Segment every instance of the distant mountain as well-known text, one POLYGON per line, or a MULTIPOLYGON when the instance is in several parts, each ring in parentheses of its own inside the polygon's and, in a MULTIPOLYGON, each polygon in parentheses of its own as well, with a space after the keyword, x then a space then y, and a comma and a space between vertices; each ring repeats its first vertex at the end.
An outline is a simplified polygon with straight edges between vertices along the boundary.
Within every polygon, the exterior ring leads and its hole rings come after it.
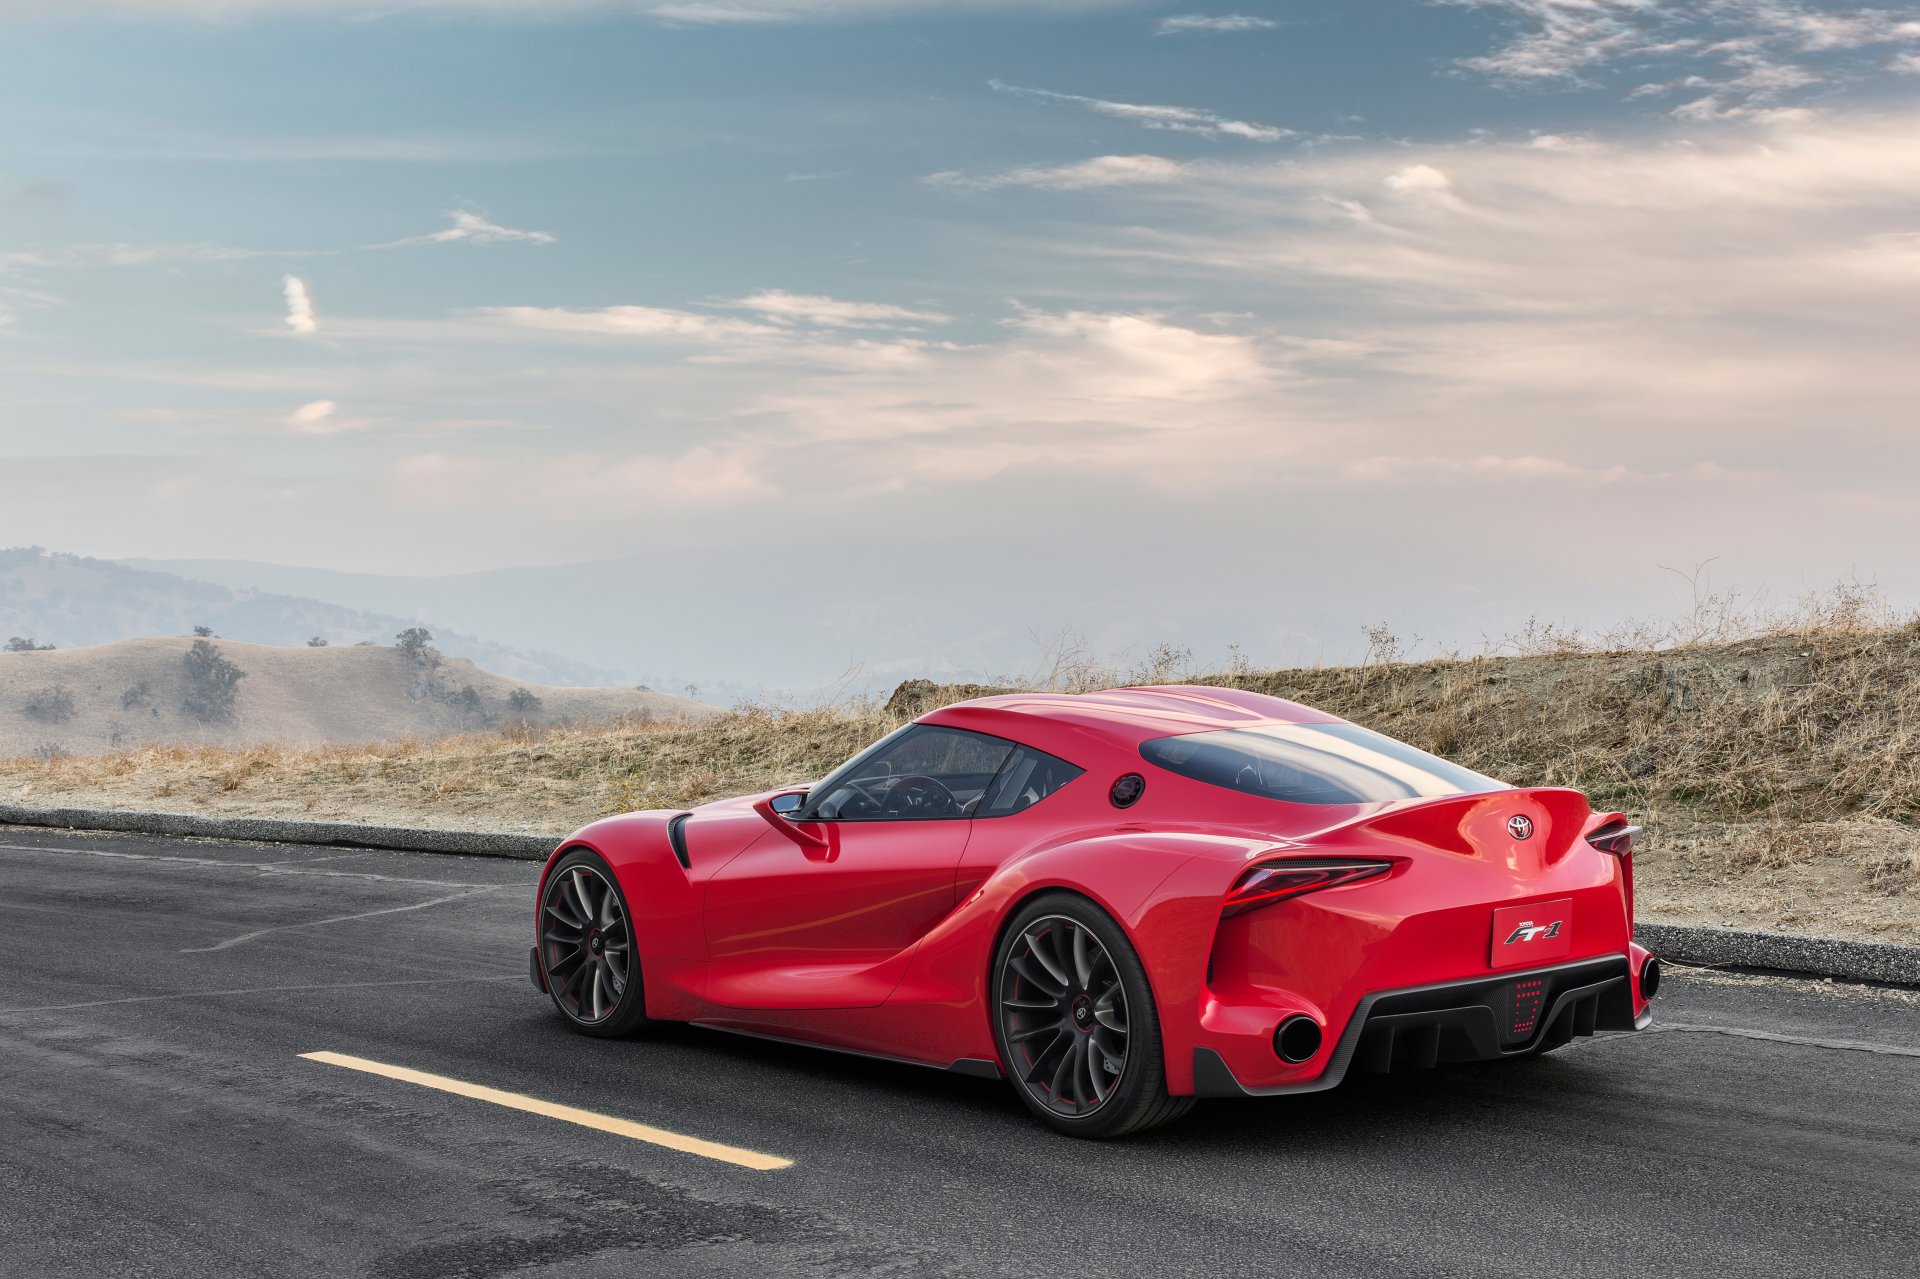
MULTIPOLYGON (((342 606, 311 598, 238 588, 118 563, 28 548, 0 549, 0 641, 13 635, 62 648, 109 643, 127 638, 189 634, 195 626, 207 626, 224 639, 268 645, 303 646, 316 635, 337 646, 371 641, 389 645, 401 629, 422 624, 418 617, 342 606)), ((572 687, 606 687, 630 683, 619 672, 551 653, 513 647, 434 626, 434 645, 448 657, 468 658, 486 671, 539 684, 572 687)))
MULTIPOLYGON (((989 682, 1033 665, 1041 636, 1112 609, 1086 600, 1073 574, 1047 584, 1043 599, 1023 598, 997 577, 1007 553, 929 553, 913 573, 871 573, 863 556, 850 560, 812 547, 673 545, 649 555, 559 565, 511 567, 440 576, 393 576, 231 560, 125 560, 120 562, 239 588, 247 587, 331 599, 360 608, 416 617, 439 633, 442 624, 512 644, 563 647, 582 660, 621 669, 626 680, 716 703, 815 696, 838 689, 883 694, 905 678, 928 677, 950 682, 989 682)), ((1177 630, 1130 602, 1128 632, 1095 631, 1087 638, 1099 650, 1142 649, 1177 630)))
MULTIPOLYGON (((753 554, 717 555, 679 546, 665 556, 492 570, 437 576, 395 576, 236 560, 121 559, 120 564, 234 588, 334 600, 361 609, 414 619, 410 624, 485 634, 505 644, 564 649, 572 658, 621 671, 621 680, 721 704, 780 697, 795 690, 819 688, 895 642, 894 627, 862 608, 856 634, 843 634, 850 601, 836 596, 796 599, 782 593, 753 554), (778 617, 768 610, 780 599, 778 617)), ((960 668, 917 655, 895 665, 909 674, 951 676, 960 668)), ((892 668, 874 678, 874 687, 890 687, 899 677, 892 668)))
POLYGON ((57 751, 76 754, 146 745, 313 746, 429 738, 502 724, 601 721, 627 716, 702 718, 719 713, 715 707, 632 688, 566 688, 530 685, 486 672, 465 659, 418 660, 394 646, 274 647, 216 640, 214 657, 242 673, 229 682, 230 703, 206 690, 218 677, 195 679, 190 638, 153 638, 49 651, 0 652, 0 756, 57 751))

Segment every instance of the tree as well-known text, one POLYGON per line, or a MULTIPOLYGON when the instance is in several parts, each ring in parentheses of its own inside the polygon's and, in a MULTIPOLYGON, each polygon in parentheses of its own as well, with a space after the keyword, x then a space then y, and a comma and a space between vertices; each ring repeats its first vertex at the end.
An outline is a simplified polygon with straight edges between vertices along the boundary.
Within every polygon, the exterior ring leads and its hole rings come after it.
POLYGON ((196 637, 205 638, 215 637, 215 634, 210 627, 203 625, 197 625, 192 628, 192 635, 196 637))
POLYGON ((53 651, 55 645, 37 645, 34 638, 14 636, 8 639, 5 645, 5 652, 12 652, 53 651))
POLYGON ((432 634, 423 627, 410 627, 401 631, 396 637, 396 645, 414 665, 430 668, 438 666, 442 656, 431 646, 432 634))
POLYGON ((238 681, 245 677, 245 672, 223 656, 218 648, 206 639, 196 639, 183 660, 189 689, 182 705, 185 712, 205 722, 224 721, 232 717, 238 681))
POLYGON ((542 699, 527 688, 515 688, 510 693, 508 699, 509 707, 513 712, 524 716, 538 713, 542 706, 542 699))
POLYGON ((142 680, 123 689, 122 700, 123 711, 150 705, 152 701, 151 687, 148 681, 142 680))
POLYGON ((26 714, 38 720, 57 723, 69 721, 75 712, 75 699, 71 690, 64 685, 51 685, 31 693, 22 707, 26 714))
POLYGON ((317 635, 307 640, 307 646, 311 648, 323 648, 329 646, 329 642, 323 637, 317 635))

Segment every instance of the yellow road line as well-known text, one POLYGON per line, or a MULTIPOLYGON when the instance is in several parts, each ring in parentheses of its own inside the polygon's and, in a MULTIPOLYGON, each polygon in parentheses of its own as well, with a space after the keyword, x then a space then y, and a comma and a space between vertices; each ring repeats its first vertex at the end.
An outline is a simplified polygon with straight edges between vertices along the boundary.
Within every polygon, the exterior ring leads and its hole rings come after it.
POLYGON ((302 1058, 406 1082, 542 1116, 759 1171, 783 1169, 792 1165, 790 1159, 696 1138, 610 1116, 421 1071, 343 1054, 322 1051, 299 1054, 302 1058))

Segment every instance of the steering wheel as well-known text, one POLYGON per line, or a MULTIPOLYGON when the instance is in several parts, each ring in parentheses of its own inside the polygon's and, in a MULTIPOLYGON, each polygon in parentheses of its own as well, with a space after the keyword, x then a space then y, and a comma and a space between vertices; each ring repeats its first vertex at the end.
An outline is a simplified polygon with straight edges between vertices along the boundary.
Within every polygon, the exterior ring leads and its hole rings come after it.
POLYGON ((885 793, 882 808, 884 814, 890 816, 921 818, 958 815, 961 808, 950 790, 935 778, 924 775, 904 775, 894 781, 885 793))
POLYGON ((883 800, 851 777, 843 785, 845 789, 853 792, 865 807, 854 812, 848 812, 846 802, 841 803, 833 815, 837 817, 858 816, 881 812, 883 800))

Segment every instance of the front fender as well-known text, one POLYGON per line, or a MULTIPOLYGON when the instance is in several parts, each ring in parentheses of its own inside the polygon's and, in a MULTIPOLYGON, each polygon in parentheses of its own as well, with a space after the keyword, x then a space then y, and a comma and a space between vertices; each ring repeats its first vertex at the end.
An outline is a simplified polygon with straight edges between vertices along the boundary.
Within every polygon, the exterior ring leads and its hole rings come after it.
POLYGON ((544 897, 547 880, 559 858, 575 848, 587 848, 600 856, 614 872, 635 918, 635 947, 640 959, 659 958, 705 961, 707 953, 699 890, 675 855, 668 834, 668 823, 685 810, 650 810, 611 817, 586 826, 562 842, 543 867, 535 900, 537 936, 539 903, 544 897))

